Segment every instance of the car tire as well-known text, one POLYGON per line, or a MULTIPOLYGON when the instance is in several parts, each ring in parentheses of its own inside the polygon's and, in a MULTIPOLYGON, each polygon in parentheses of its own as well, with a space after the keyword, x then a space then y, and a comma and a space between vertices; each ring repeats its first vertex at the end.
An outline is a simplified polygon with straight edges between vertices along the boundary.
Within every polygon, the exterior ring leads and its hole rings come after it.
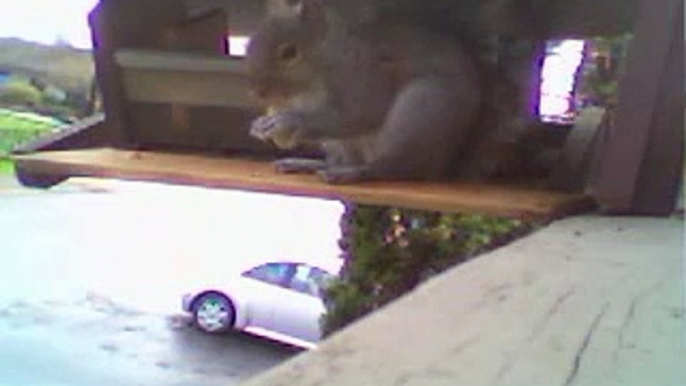
POLYGON ((235 318, 235 309, 232 303, 228 297, 222 294, 213 292, 204 294, 194 301, 192 309, 193 313, 194 324, 201 330, 206 333, 217 334, 225 333, 232 329, 235 318))

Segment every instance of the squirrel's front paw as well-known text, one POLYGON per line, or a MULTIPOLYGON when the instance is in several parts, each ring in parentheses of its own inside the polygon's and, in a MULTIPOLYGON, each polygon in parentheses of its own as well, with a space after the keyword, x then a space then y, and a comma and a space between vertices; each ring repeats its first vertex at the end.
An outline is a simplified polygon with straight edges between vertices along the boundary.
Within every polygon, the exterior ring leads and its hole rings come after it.
POLYGON ((250 135, 264 141, 271 141, 280 148, 285 149, 291 149, 298 145, 301 131, 302 124, 300 116, 296 113, 290 112, 279 112, 259 117, 253 121, 250 130, 250 135))

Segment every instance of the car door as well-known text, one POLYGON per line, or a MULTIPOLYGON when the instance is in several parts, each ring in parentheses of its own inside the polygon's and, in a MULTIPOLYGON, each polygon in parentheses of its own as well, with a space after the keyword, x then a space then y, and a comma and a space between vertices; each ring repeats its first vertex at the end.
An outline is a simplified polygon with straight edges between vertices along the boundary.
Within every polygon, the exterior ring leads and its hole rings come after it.
POLYGON ((267 263, 254 268, 243 273, 242 276, 243 282, 241 291, 245 294, 247 311, 248 326, 274 331, 276 329, 274 315, 275 312, 274 305, 279 304, 282 300, 290 291, 286 288, 289 281, 294 272, 294 268, 293 264, 287 263, 267 263))
POLYGON ((319 295, 318 284, 315 279, 317 272, 315 268, 305 264, 296 264, 287 286, 288 290, 283 302, 274 305, 274 313, 275 331, 308 342, 317 342, 321 336, 320 319, 325 310, 323 303, 319 295))

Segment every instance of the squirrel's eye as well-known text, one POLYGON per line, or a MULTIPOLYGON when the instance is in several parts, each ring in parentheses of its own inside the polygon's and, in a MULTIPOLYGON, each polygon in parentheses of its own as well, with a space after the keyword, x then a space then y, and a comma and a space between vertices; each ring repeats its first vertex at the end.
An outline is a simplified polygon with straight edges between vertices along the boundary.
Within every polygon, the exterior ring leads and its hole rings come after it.
POLYGON ((294 62, 298 59, 299 53, 298 49, 295 45, 289 44, 280 48, 279 53, 279 58, 281 61, 289 64, 294 62))

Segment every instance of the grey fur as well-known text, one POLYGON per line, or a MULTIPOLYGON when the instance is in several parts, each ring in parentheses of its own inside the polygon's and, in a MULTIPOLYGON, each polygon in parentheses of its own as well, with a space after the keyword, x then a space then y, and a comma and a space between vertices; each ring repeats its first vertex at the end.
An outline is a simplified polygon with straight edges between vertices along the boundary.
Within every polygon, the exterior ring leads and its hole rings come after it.
POLYGON ((373 8, 374 1, 310 0, 291 1, 271 0, 267 5, 272 8, 253 38, 248 50, 248 64, 252 88, 263 104, 276 110, 252 123, 251 134, 263 140, 273 140, 283 148, 305 143, 320 144, 327 156, 324 163, 291 159, 280 161, 280 170, 288 172, 319 172, 329 183, 346 183, 363 180, 404 179, 442 179, 455 169, 453 162, 466 147, 481 107, 481 86, 475 64, 452 35, 428 26, 424 19, 386 18, 373 8), (296 47, 297 55, 293 58, 290 46, 296 47))

